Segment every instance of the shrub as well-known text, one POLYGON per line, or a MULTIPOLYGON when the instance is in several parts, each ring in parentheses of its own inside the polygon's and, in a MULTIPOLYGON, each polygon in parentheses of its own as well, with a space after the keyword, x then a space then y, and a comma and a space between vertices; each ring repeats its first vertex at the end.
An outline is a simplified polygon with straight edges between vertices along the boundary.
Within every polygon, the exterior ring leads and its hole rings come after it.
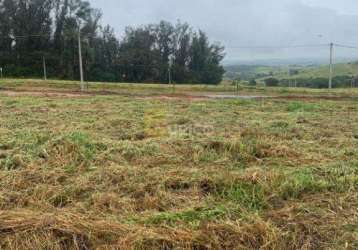
POLYGON ((266 86, 273 87, 278 86, 279 84, 279 80, 275 78, 271 77, 266 79, 265 78, 265 82, 266 86))

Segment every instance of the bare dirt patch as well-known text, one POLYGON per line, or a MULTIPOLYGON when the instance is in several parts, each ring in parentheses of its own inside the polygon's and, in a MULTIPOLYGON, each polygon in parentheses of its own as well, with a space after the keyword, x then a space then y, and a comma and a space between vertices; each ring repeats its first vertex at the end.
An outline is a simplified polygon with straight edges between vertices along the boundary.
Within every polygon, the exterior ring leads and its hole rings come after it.
POLYGON ((0 89, 0 95, 4 95, 10 97, 19 97, 26 96, 60 98, 81 98, 92 97, 97 95, 108 96, 106 95, 126 96, 130 95, 138 99, 147 100, 163 100, 161 101, 172 100, 197 101, 206 100, 232 99, 253 100, 269 99, 284 100, 320 100, 343 101, 356 100, 358 97, 347 96, 323 95, 293 95, 281 96, 277 95, 273 96, 267 95, 256 95, 244 94, 238 95, 226 93, 216 93, 196 92, 192 92, 172 94, 157 94, 149 93, 145 94, 131 93, 123 93, 114 91, 94 90, 89 90, 85 92, 80 92, 80 90, 71 89, 64 89, 42 88, 43 89, 35 88, 7 88, 3 89, 0 89))
POLYGON ((26 96, 45 97, 61 97, 74 98, 89 97, 93 96, 95 95, 86 93, 70 92, 66 92, 46 91, 26 91, 28 90, 23 91, 3 90, 4 91, 0 91, 0 94, 3 95, 10 97, 19 97, 26 96))
POLYGON ((151 99, 160 100, 182 100, 193 101, 197 101, 211 99, 211 98, 203 96, 197 95, 178 94, 168 94, 166 95, 152 95, 148 96, 138 97, 139 99, 148 100, 153 100, 151 99))
POLYGON ((357 99, 358 97, 344 96, 307 96, 303 96, 299 95, 301 96, 283 96, 269 97, 273 99, 292 100, 322 100, 339 101, 344 101, 357 99))

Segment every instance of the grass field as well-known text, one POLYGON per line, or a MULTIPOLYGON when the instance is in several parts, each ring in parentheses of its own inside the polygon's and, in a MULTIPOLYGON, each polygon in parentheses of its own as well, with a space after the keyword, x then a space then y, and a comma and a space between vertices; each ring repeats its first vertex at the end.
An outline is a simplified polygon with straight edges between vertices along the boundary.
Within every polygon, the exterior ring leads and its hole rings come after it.
POLYGON ((344 90, 273 89, 240 88, 240 94, 271 96, 276 98, 244 99, 213 99, 203 97, 205 93, 231 93, 235 87, 177 86, 175 95, 170 86, 121 84, 115 85, 92 84, 85 94, 78 93, 78 85, 73 82, 22 80, 2 80, 0 84, 0 249, 358 249, 358 104, 358 91, 344 90))

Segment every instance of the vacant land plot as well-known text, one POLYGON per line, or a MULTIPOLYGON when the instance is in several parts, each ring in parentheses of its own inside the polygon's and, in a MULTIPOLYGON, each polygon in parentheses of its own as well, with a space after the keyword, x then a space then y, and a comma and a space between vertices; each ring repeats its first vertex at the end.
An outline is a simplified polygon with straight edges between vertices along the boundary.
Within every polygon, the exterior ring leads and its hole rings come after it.
MULTIPOLYGON (((161 95, 170 88, 163 90, 155 85, 112 87, 111 94, 94 95, 93 88, 85 95, 40 95, 30 93, 45 87, 56 93, 65 93, 75 87, 61 83, 48 86, 25 82, 12 84, 7 82, 2 89, 20 92, 29 91, 30 95, 0 94, 0 249, 194 249, 358 249, 358 104, 355 98, 277 98, 256 100, 193 98, 144 98, 147 92, 152 96, 161 95)), ((276 90, 244 90, 251 95, 328 95, 321 92, 276 90)), ((347 91, 337 91, 329 95, 351 97, 355 95, 347 91)), ((177 92, 198 90, 182 87, 177 92)), ((94 90, 101 91, 106 87, 99 85, 94 90)), ((216 90, 208 87, 207 92, 216 90)))

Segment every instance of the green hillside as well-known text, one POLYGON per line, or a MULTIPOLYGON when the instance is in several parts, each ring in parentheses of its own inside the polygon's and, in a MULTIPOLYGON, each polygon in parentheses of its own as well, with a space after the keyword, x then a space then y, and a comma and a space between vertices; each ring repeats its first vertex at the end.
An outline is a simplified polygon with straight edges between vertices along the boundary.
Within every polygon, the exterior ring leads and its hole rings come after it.
MULTIPOLYGON (((241 79, 245 80, 254 78, 255 79, 265 78, 270 76, 275 77, 280 79, 285 78, 315 78, 328 77, 329 71, 329 65, 325 65, 317 66, 313 65, 309 66, 302 66, 298 65, 288 66, 274 66, 252 65, 238 65, 236 66, 230 66, 226 67, 227 75, 228 78, 234 78, 240 76, 241 79), (296 74, 289 74, 290 69, 294 71, 297 71, 296 74)), ((334 65, 333 70, 334 76, 341 76, 345 75, 356 76, 358 75, 358 63, 342 63, 334 65)))
MULTIPOLYGON (((323 65, 321 66, 298 67, 293 67, 291 68, 298 70, 297 74, 293 74, 289 75, 288 70, 286 72, 280 71, 274 71, 274 77, 276 77, 280 79, 285 78, 327 78, 329 75, 329 65, 323 65)), ((343 63, 339 64, 335 64, 333 67, 333 75, 334 77, 341 76, 357 76, 358 74, 358 64, 356 63, 343 63)))
MULTIPOLYGON (((329 65, 299 65, 281 66, 243 65, 239 65, 237 66, 231 66, 226 68, 226 78, 232 80, 239 79, 246 82, 251 85, 264 84, 269 85, 268 80, 276 84, 271 86, 290 86, 294 79, 298 87, 319 88, 326 88, 327 86, 329 75, 329 65), (274 78, 274 82, 270 80, 274 78)), ((341 63, 333 65, 333 87, 339 88, 340 87, 349 87, 353 85, 358 87, 358 63, 341 63)))

